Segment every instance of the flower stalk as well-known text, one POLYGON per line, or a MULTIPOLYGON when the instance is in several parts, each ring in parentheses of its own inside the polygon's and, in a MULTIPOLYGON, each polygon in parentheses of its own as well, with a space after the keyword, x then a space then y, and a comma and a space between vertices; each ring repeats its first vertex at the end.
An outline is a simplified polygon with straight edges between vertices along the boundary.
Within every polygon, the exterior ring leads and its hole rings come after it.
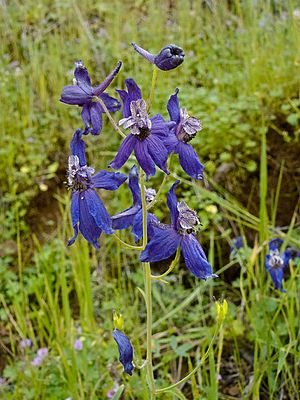
MULTIPOLYGON (((147 379, 151 395, 155 392, 155 384, 153 371, 152 358, 152 293, 151 272, 150 263, 146 261, 143 265, 144 274, 145 296, 147 317, 146 330, 147 328, 146 349, 147 349, 146 362, 147 379)), ((142 203, 143 231, 143 242, 142 246, 144 250, 147 243, 147 207, 145 195, 145 175, 144 171, 140 167, 140 180, 142 203)))

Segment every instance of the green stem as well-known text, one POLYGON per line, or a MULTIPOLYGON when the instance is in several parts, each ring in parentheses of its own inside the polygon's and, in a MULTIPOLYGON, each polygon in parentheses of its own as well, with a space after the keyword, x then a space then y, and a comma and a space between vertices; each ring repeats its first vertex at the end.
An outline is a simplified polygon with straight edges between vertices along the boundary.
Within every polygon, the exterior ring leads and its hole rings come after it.
MULTIPOLYGON (((165 174, 164 173, 164 177, 158 190, 156 194, 154 199, 147 205, 147 210, 148 210, 153 207, 153 206, 157 201, 164 187, 169 175, 165 174)), ((169 169, 171 163, 172 155, 173 154, 170 154, 167 166, 167 169, 169 169)))
POLYGON ((116 234, 111 235, 121 243, 123 247, 134 250, 141 251, 145 248, 141 247, 143 246, 139 246, 131 245, 123 241, 123 240, 116 234))
POLYGON ((202 365, 208 356, 212 348, 218 333, 222 324, 219 323, 218 322, 213 336, 211 340, 207 350, 199 362, 193 370, 187 375, 179 381, 167 387, 160 389, 156 390, 156 394, 164 392, 174 388, 180 385, 190 379, 190 377, 194 375, 202 365))
POLYGON ((176 255, 170 266, 167 271, 160 275, 151 275, 151 279, 154 280, 160 280, 162 279, 170 273, 175 267, 178 263, 180 255, 180 247, 178 247, 177 250, 176 255))
POLYGON ((114 128, 124 139, 126 136, 118 126, 115 121, 112 117, 110 113, 102 99, 99 97, 95 97, 97 96, 93 97, 93 100, 99 103, 103 109, 105 113, 108 117, 114 128))
POLYGON ((158 70, 154 64, 153 67, 153 72, 152 76, 151 89, 148 100, 147 101, 147 107, 148 111, 150 110, 152 103, 154 95, 156 85, 157 81, 158 70))
MULTIPOLYGON (((155 384, 153 371, 152 360, 152 309, 151 276, 151 270, 149 262, 143 263, 144 275, 145 294, 147 317, 147 335, 146 344, 147 350, 146 363, 147 379, 152 399, 155 391, 155 384)), ((143 242, 142 246, 144 250, 147 243, 147 208, 145 196, 145 175, 144 171, 140 167, 141 196, 142 200, 143 231, 143 242)))

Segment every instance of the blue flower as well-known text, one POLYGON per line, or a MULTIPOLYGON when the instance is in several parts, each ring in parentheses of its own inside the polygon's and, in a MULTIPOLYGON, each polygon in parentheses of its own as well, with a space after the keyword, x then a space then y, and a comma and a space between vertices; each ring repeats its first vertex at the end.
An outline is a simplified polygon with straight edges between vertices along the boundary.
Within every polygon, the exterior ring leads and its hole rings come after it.
POLYGON ((119 61, 116 67, 105 79, 101 84, 96 87, 92 86, 88 72, 81 60, 75 63, 74 79, 76 84, 73 86, 65 86, 62 92, 60 101, 67 104, 83 106, 81 115, 86 127, 84 134, 91 132, 91 134, 95 135, 99 134, 102 128, 102 114, 104 111, 100 104, 97 101, 97 97, 100 97, 110 112, 118 111, 121 107, 121 105, 117 99, 113 98, 103 91, 110 85, 110 84, 120 70, 122 63, 119 61))
POLYGON ((124 368, 124 372, 132 376, 132 372, 134 368, 132 361, 133 361, 133 348, 128 337, 119 330, 115 328, 112 334, 112 335, 118 346, 120 357, 119 359, 122 364, 124 368))
POLYGON ((201 122, 197 119, 188 115, 187 110, 180 108, 177 95, 180 89, 176 89, 175 94, 170 96, 167 106, 171 121, 174 121, 175 125, 171 130, 169 137, 165 138, 164 143, 169 153, 173 152, 179 156, 179 161, 184 171, 191 177, 198 180, 203 179, 204 166, 200 162, 197 154, 193 148, 188 142, 196 136, 196 133, 202 129, 201 122))
POLYGON ((195 276, 204 280, 211 277, 218 277, 212 273, 212 269, 202 248, 196 238, 194 232, 196 226, 200 223, 195 211, 189 208, 184 201, 178 203, 174 191, 179 181, 176 181, 168 192, 167 203, 170 211, 171 221, 171 225, 167 225, 159 223, 154 227, 152 236, 144 251, 141 254, 140 261, 147 262, 154 262, 163 260, 168 258, 174 254, 180 245, 182 252, 187 267, 195 276))
POLYGON ((123 102, 123 109, 122 113, 123 117, 118 123, 126 128, 130 129, 131 133, 124 139, 116 156, 109 166, 114 169, 120 169, 128 159, 133 150, 140 166, 145 172, 147 176, 155 174, 155 164, 166 173, 169 174, 166 164, 168 156, 168 152, 163 142, 164 138, 168 136, 170 127, 170 123, 166 123, 161 115, 158 114, 150 119, 147 112, 146 102, 142 98, 141 91, 133 79, 126 79, 125 81, 128 91, 122 90, 117 90, 123 102))
POLYGON ((173 69, 177 67, 183 63, 185 54, 184 55, 183 49, 176 45, 170 44, 161 49, 161 51, 156 56, 147 51, 136 44, 132 42, 132 45, 136 51, 151 63, 156 65, 160 69, 165 71, 173 69))
MULTIPOLYGON (((136 241, 143 237, 142 205, 141 193, 139 185, 138 170, 137 166, 133 166, 130 171, 129 176, 129 187, 131 191, 133 199, 133 205, 125 210, 113 216, 112 217, 113 224, 113 228, 118 230, 125 229, 131 226, 133 227, 132 232, 135 236, 136 241)), ((157 223, 159 222, 156 216, 151 213, 147 213, 147 228, 148 238, 150 238, 153 230, 152 225, 154 222, 157 223)), ((148 188, 145 193, 146 199, 146 204, 148 204, 155 198, 156 192, 154 189, 148 188)))
POLYGON ((289 266, 289 262, 292 257, 292 251, 289 247, 280 255, 280 248, 283 242, 282 239, 277 238, 273 239, 269 242, 269 253, 265 257, 265 268, 269 273, 275 285, 275 289, 279 289, 281 292, 285 293, 286 291, 282 288, 282 284, 284 273, 285 268, 289 266))
POLYGON ((68 241, 68 246, 72 245, 75 241, 78 234, 78 224, 80 231, 86 240, 92 244, 95 248, 99 248, 98 239, 103 231, 108 234, 113 233, 112 224, 112 220, 94 188, 110 190, 116 190, 127 178, 125 174, 109 172, 103 170, 94 175, 94 168, 87 166, 85 154, 85 144, 82 138, 83 132, 78 128, 74 135, 70 146, 72 154, 69 158, 68 179, 68 185, 72 190, 71 209, 72 223, 74 231, 74 237, 68 241))
POLYGON ((233 239, 232 243, 231 250, 232 255, 235 255, 239 249, 243 248, 244 246, 244 240, 242 236, 237 236, 237 237, 233 239))

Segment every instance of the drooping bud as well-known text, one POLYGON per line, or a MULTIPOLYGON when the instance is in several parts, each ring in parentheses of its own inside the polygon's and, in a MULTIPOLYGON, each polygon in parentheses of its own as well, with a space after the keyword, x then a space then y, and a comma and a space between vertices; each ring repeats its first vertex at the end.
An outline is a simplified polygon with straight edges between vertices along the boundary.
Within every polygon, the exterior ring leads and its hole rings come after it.
POLYGON ((171 44, 166 46, 165 46, 155 58, 154 64, 160 69, 165 71, 169 70, 174 69, 183 63, 185 54, 184 55, 183 49, 175 45, 171 44))
POLYGON ((130 341, 128 337, 118 329, 114 329, 112 335, 118 346, 119 353, 120 357, 119 359, 122 364, 124 368, 124 372, 132 376, 132 372, 134 368, 134 366, 132 362, 133 360, 133 348, 130 341))
POLYGON ((179 66, 184 60, 185 55, 182 48, 176 45, 170 44, 161 49, 161 50, 156 56, 132 42, 132 45, 136 51, 151 63, 156 65, 160 69, 166 71, 173 69, 179 66))

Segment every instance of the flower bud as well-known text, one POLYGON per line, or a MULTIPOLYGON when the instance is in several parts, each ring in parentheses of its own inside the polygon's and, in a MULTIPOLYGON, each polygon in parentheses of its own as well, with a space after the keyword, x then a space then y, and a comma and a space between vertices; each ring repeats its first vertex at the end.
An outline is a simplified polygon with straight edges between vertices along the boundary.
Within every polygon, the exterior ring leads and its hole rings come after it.
POLYGON ((165 71, 173 69, 179 66, 184 61, 184 57, 185 55, 182 48, 179 47, 175 45, 170 44, 170 45, 165 46, 155 58, 154 62, 156 66, 160 69, 165 71))
POLYGON ((156 65, 160 69, 165 71, 173 69, 180 65, 184 60, 185 55, 182 48, 172 44, 170 44, 161 49, 160 53, 156 55, 156 56, 132 42, 132 45, 136 51, 151 63, 156 65))
POLYGON ((218 321, 222 323, 223 322, 228 311, 228 304, 226 300, 223 300, 223 302, 216 302, 216 309, 217 317, 218 321))
POLYGON ((113 316, 113 321, 115 329, 122 330, 123 330, 124 326, 124 319, 121 313, 114 311, 113 316))

